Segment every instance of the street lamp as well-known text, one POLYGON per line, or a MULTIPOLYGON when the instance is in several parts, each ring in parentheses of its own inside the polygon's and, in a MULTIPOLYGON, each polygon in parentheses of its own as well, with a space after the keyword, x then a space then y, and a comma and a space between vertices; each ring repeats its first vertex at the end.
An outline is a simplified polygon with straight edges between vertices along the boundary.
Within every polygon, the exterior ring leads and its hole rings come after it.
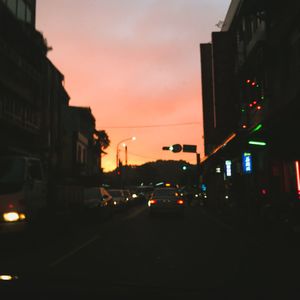
POLYGON ((136 137, 129 137, 131 138, 127 138, 123 140, 122 140, 117 144, 116 153, 116 168, 120 167, 119 166, 119 150, 120 152, 119 148, 120 144, 126 142, 124 141, 128 141, 132 140, 132 141, 136 140, 136 137))

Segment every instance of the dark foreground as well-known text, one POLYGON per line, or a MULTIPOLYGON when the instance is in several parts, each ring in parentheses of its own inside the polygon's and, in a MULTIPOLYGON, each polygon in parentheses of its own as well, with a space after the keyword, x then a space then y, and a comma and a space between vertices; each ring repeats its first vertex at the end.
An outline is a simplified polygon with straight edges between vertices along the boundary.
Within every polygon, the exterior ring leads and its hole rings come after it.
POLYGON ((138 295, 141 299, 150 298, 203 299, 204 296, 221 299, 251 299, 255 296, 270 298, 280 293, 282 299, 286 299, 291 295, 297 295, 300 279, 300 244, 298 235, 267 231, 261 232, 234 229, 199 207, 187 207, 184 218, 168 216, 149 217, 146 205, 140 205, 117 215, 111 220, 103 222, 92 222, 85 219, 68 217, 54 222, 45 228, 41 228, 25 237, 1 237, 1 250, 0 273, 15 275, 19 279, 0 282, 1 294, 9 293, 9 297, 30 296, 36 299, 55 299, 52 297, 75 297, 82 299, 92 299, 96 295, 103 296, 107 299, 119 299, 138 295))

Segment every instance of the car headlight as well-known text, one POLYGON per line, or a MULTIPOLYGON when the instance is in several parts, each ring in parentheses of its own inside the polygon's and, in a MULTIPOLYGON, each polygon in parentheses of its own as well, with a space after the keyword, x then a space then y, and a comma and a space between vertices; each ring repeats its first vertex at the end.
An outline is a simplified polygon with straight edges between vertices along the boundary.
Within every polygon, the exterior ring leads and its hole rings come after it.
MULTIPOLYGON (((15 222, 21 219, 20 216, 21 215, 17 212, 6 212, 8 213, 4 213, 3 216, 4 221, 9 222, 15 222)), ((22 215, 22 219, 25 219, 25 215, 24 214, 20 214, 22 215)))

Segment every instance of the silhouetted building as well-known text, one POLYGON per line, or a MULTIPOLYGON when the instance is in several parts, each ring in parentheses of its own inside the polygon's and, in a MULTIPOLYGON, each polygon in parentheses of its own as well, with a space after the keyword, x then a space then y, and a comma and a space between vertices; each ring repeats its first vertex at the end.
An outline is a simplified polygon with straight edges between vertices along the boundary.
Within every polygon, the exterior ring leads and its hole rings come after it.
POLYGON ((19 20, 24 23, 29 24, 35 27, 36 4, 36 0, 0 0, 9 10, 11 14, 12 14, 19 20))
MULTIPOLYGON (((53 174, 58 181, 62 176, 63 155, 64 149, 65 121, 65 117, 68 110, 69 100, 70 98, 64 87, 64 76, 53 64, 49 59, 46 59, 45 68, 46 66, 46 74, 44 86, 45 86, 44 93, 44 104, 42 108, 42 114, 43 116, 41 124, 42 128, 41 143, 43 146, 43 155, 48 164, 49 173, 53 174)), ((71 151, 68 155, 72 155, 71 151)))
POLYGON ((95 128, 95 119, 90 108, 88 107, 83 107, 69 106, 64 116, 65 130, 65 138, 63 164, 64 173, 69 177, 78 178, 88 181, 96 180, 101 173, 99 161, 100 157, 100 148, 96 141, 95 136, 96 129, 95 128), (94 180, 90 178, 94 176, 94 180))
POLYGON ((200 44, 201 58, 202 84, 203 113, 204 125, 205 154, 208 155, 231 134, 235 130, 238 123, 239 113, 237 104, 237 98, 235 86, 234 68, 234 41, 230 33, 226 32, 212 32, 212 43, 200 44))
POLYGON ((38 154, 41 152, 40 143, 42 111, 43 104, 44 99, 43 95, 45 86, 45 59, 47 52, 47 46, 42 35, 34 28, 35 14, 35 1, 2 1, 0 3, 0 128, 1 152, 38 154))
POLYGON ((212 54, 212 43, 207 43, 205 44, 200 44, 201 60, 201 67, 202 89, 202 95, 203 117, 204 141, 204 147, 205 155, 209 155, 213 150, 217 143, 214 135, 215 123, 215 114, 213 92, 213 77, 212 54))
POLYGON ((220 33, 213 33, 211 47, 201 45, 201 61, 211 58, 211 62, 202 63, 202 74, 206 73, 202 79, 204 124, 204 133, 208 132, 207 141, 219 141, 213 149, 208 149, 206 158, 202 162, 205 180, 209 181, 215 192, 214 201, 216 208, 237 207, 246 213, 247 218, 252 220, 266 214, 266 207, 271 207, 272 218, 279 219, 295 210, 291 209, 297 203, 300 193, 299 169, 300 145, 296 137, 290 138, 299 129, 298 116, 300 101, 300 70, 299 66, 300 58, 300 5, 299 1, 286 1, 283 5, 277 1, 232 0, 220 33), (239 195, 228 204, 225 196, 235 189, 235 196, 237 181, 239 186, 239 195), (220 136, 222 141, 214 130, 206 130, 205 126, 211 126, 213 116, 214 126, 218 131, 218 121, 222 128, 220 136), (232 115, 228 114, 227 105, 232 108, 232 115), (232 90, 227 91, 223 87, 228 85, 232 90), (234 101, 230 102, 230 95, 232 93, 234 101), (239 205, 239 199, 243 199, 243 205, 239 205), (211 104, 214 109, 204 107, 211 104), (213 71, 208 70, 210 64, 213 71), (219 184, 219 192, 215 190, 219 184), (230 175, 226 174, 230 168, 230 175))

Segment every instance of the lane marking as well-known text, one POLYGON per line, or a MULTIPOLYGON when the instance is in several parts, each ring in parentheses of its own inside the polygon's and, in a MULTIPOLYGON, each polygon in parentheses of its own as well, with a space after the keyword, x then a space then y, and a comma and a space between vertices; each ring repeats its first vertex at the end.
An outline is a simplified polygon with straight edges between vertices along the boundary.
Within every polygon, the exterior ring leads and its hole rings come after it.
POLYGON ((52 268, 56 266, 65 260, 69 258, 77 253, 94 242, 98 239, 99 239, 99 235, 95 236, 81 245, 77 247, 68 253, 59 258, 50 264, 50 268, 52 268))
MULTIPOLYGON (((81 245, 77 247, 71 251, 66 254, 62 256, 56 260, 54 262, 50 263, 49 267, 52 268, 56 266, 62 262, 66 260, 80 251, 94 242, 101 237, 98 235, 96 235, 81 245)), ((128 215, 119 221, 126 221, 131 219, 135 217, 140 214, 147 209, 147 207, 143 207, 139 209, 128 215)))

